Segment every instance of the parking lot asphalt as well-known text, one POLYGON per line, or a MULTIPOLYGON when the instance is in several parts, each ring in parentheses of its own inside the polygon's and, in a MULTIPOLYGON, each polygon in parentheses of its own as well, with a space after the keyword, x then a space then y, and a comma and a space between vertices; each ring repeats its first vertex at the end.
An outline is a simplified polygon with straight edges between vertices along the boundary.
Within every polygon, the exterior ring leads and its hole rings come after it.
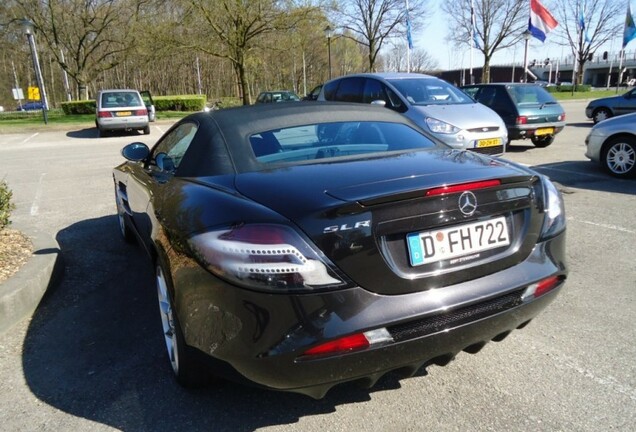
POLYGON ((36 246, 43 256, 64 255, 65 272, 37 307, 0 336, 0 429, 13 430, 169 431, 174 430, 363 431, 408 430, 465 431, 519 430, 636 431, 636 355, 634 318, 636 309, 633 214, 636 207, 636 181, 613 179, 585 159, 583 140, 592 124, 582 116, 582 102, 565 103, 568 125, 552 146, 540 150, 525 142, 513 143, 506 157, 551 176, 565 195, 568 224, 569 282, 554 304, 530 325, 498 344, 490 343, 479 355, 462 354, 446 368, 435 367, 405 381, 389 376, 370 391, 350 386, 337 387, 322 401, 224 383, 198 391, 185 391, 175 384, 166 359, 155 304, 152 269, 137 248, 125 245, 118 237, 110 170, 122 161, 118 150, 126 143, 136 140, 153 143, 168 126, 155 125, 150 136, 118 136, 98 139, 92 130, 44 131, 0 135, 0 176, 6 176, 15 197, 14 225, 27 233, 47 233, 54 243, 36 246))

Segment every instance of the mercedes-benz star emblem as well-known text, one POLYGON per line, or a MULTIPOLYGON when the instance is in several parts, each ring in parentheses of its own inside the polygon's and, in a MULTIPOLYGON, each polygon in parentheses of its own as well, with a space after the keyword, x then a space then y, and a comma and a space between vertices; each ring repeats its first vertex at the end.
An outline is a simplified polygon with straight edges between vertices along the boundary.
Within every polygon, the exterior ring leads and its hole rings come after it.
POLYGON ((477 201, 476 197, 473 193, 469 191, 465 191, 460 195, 458 205, 459 203, 459 208, 462 213, 467 216, 472 216, 475 212, 477 208, 477 201))

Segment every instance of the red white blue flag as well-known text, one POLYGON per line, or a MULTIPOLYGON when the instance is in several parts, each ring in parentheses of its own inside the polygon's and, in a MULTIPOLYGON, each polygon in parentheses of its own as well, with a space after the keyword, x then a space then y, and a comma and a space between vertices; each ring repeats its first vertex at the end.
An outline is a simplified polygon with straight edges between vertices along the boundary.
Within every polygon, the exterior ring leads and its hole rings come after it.
POLYGON ((541 4, 539 0, 530 0, 530 9, 529 30, 534 37, 544 42, 548 33, 558 26, 558 23, 548 10, 541 4))

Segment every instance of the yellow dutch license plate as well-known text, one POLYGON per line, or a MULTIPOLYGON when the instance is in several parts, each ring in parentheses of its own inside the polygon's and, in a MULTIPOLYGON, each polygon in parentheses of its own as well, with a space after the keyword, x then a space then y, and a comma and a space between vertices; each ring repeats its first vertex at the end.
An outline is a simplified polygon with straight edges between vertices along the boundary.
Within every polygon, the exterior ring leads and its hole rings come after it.
POLYGON ((549 135, 554 133, 554 128, 540 128, 536 130, 534 134, 537 135, 549 135))
POLYGON ((502 141, 498 138, 494 138, 496 139, 482 139, 477 141, 477 148, 491 147, 500 145, 502 141))
POLYGON ((122 112, 117 112, 116 115, 118 117, 132 116, 132 112, 130 111, 120 111, 122 112))

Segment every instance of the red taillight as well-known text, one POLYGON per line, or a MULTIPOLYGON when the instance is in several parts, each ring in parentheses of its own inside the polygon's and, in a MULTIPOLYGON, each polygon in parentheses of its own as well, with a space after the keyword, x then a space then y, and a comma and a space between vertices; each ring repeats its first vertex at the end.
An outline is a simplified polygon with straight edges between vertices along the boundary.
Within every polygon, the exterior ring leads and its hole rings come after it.
POLYGON ((100 118, 106 118, 111 117, 111 112, 105 111, 99 111, 97 115, 100 118))
POLYGON ((139 116, 144 116, 148 115, 148 113, 147 109, 142 109, 140 110, 136 110, 134 113, 134 115, 139 116))
POLYGON ((558 286, 565 278, 564 276, 551 276, 536 283, 531 285, 526 289, 521 298, 525 301, 533 299, 545 294, 558 286))
POLYGON ((328 342, 314 347, 304 352, 304 355, 316 355, 333 354, 333 353, 350 351, 368 348, 371 345, 363 333, 359 333, 328 342))
POLYGON ((527 124, 527 117, 525 116, 518 116, 516 120, 516 124, 518 125, 527 124))
POLYGON ((242 225, 234 228, 218 237, 220 239, 261 245, 289 243, 291 240, 285 229, 270 225, 242 225))
POLYGON ((543 280, 538 283, 533 296, 537 297, 546 293, 554 288, 560 283, 561 279, 559 276, 554 276, 543 280))
POLYGON ((446 194, 487 188, 501 185, 501 180, 487 180, 483 181, 467 183, 441 187, 429 190, 426 192, 425 196, 434 196, 446 194))

